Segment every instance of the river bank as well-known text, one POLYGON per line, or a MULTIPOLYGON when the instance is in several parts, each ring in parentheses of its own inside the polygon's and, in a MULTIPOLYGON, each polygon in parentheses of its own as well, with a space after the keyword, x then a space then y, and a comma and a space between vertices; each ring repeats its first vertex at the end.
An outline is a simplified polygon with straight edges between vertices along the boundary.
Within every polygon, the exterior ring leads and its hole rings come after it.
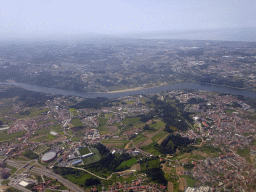
POLYGON ((25 89, 31 91, 41 92, 51 94, 58 95, 71 96, 75 96, 87 98, 105 97, 110 99, 115 98, 128 96, 132 95, 143 94, 154 94, 159 93, 163 91, 167 91, 183 89, 190 89, 201 90, 219 92, 236 95, 241 95, 247 97, 255 98, 256 100, 256 92, 254 91, 249 90, 223 86, 209 84, 189 83, 185 82, 165 85, 158 86, 150 88, 136 88, 123 90, 113 91, 106 93, 87 93, 65 90, 52 88, 42 87, 38 87, 38 86, 21 83, 9 82, 0 82, 0 84, 9 84, 17 86, 25 89))

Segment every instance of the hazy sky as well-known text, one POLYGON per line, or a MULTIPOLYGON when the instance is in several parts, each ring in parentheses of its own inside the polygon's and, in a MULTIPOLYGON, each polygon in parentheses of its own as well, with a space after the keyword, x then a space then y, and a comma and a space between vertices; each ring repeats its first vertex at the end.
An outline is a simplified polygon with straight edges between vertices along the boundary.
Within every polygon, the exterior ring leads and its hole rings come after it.
POLYGON ((113 34, 128 33, 151 31, 173 30, 210 29, 237 27, 256 27, 256 0, 163 0, 2 0, 0 8, 0 36, 11 36, 28 35, 58 34, 82 34, 90 32, 113 34))

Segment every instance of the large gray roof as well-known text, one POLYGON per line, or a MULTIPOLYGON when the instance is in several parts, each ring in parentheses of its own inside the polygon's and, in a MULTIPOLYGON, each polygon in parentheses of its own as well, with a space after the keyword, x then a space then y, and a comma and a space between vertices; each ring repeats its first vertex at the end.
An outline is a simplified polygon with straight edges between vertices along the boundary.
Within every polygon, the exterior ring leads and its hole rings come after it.
POLYGON ((56 156, 56 152, 49 152, 45 154, 44 154, 42 158, 42 161, 49 161, 55 158, 56 156))

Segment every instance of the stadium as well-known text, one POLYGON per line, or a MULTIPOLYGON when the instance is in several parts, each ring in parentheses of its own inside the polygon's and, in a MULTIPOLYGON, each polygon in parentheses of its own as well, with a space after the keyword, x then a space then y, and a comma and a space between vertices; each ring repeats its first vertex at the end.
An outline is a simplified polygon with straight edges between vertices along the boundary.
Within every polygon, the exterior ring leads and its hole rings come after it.
POLYGON ((45 154, 44 154, 42 158, 42 162, 46 162, 44 163, 49 162, 55 159, 57 156, 56 152, 49 152, 45 154))

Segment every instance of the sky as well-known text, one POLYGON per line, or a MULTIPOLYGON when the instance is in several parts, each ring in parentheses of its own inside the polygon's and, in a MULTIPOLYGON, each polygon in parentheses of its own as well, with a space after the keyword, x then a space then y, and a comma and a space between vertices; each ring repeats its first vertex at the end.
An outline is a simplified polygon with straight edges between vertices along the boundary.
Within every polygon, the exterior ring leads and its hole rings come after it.
POLYGON ((106 34, 116 34, 139 33, 155 31, 203 30, 214 30, 224 28, 239 28, 256 27, 256 0, 161 0, 2 0, 0 8, 0 37, 8 37, 38 35, 75 35, 95 33, 106 34))

